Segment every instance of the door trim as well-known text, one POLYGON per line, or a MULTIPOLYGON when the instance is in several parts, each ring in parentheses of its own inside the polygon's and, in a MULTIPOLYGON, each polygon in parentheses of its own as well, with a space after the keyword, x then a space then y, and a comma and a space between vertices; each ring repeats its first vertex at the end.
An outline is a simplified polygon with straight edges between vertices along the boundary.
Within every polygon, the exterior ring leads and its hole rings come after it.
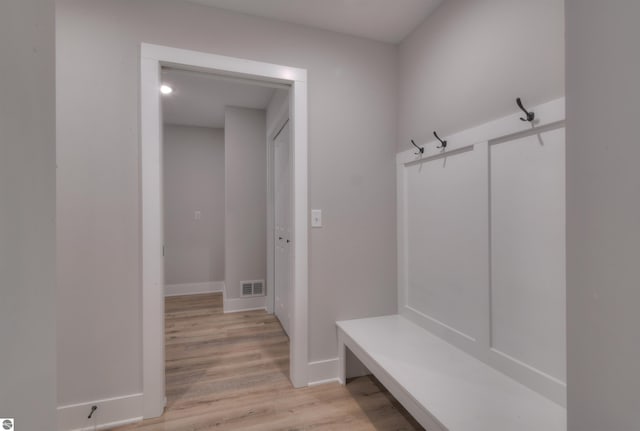
MULTIPOLYGON (((290 317, 285 317, 278 315, 278 306, 276 300, 276 295, 278 287, 276 282, 278 269, 276 265, 278 253, 277 247, 279 246, 276 236, 277 216, 279 206, 278 202, 276 177, 278 173, 275 168, 277 159, 276 155, 278 145, 276 141, 282 132, 289 124, 289 120, 287 116, 283 122, 275 123, 279 126, 274 129, 273 136, 269 150, 272 151, 271 157, 272 163, 271 177, 272 191, 273 193, 272 198, 273 222, 270 228, 273 244, 273 282, 271 291, 273 295, 273 313, 277 318, 288 336, 290 331, 291 321, 290 317)), ((290 136, 292 132, 288 132, 289 137, 287 145, 288 175, 288 189, 286 193, 289 195, 288 199, 291 203, 291 192, 292 188, 291 179, 291 160, 290 156, 291 142, 290 136)), ((287 283, 287 297, 286 301, 287 307, 286 311, 288 315, 290 308, 289 306, 290 300, 289 293, 291 290, 292 282, 290 278, 287 283)), ((291 254, 289 250, 290 246, 287 246, 288 268, 291 268, 291 254)), ((290 212, 292 206, 289 205, 289 211, 288 220, 292 220, 290 212)), ((287 236, 291 237, 291 232, 287 232, 287 236)), ((291 270, 287 276, 291 277, 291 270)), ((291 226, 289 222, 288 231, 291 226)))
POLYGON ((268 313, 275 314, 275 244, 274 239, 275 209, 274 162, 274 141, 284 127, 289 121, 289 106, 291 106, 291 91, 290 91, 287 109, 280 113, 275 123, 275 127, 267 131, 266 141, 267 149, 267 247, 267 281, 266 308, 268 313))
POLYGON ((294 388, 308 385, 308 276, 308 140, 307 71, 303 69, 144 43, 141 46, 140 92, 141 210, 141 287, 142 295, 141 320, 143 337, 142 342, 142 363, 144 418, 158 417, 163 413, 165 402, 164 371, 164 322, 163 265, 162 246, 163 242, 161 114, 160 93, 160 66, 167 65, 192 70, 196 70, 236 77, 257 79, 265 82, 291 85, 289 108, 292 134, 292 205, 293 211, 292 264, 292 315, 290 339, 290 378, 294 388))

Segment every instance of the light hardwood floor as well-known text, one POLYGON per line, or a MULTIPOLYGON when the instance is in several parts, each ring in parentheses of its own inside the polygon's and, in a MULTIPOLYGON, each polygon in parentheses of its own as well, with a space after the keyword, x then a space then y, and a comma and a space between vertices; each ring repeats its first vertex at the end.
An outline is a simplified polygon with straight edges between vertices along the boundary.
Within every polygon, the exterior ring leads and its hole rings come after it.
POLYGON ((288 340, 276 318, 263 311, 222 314, 222 298, 220 293, 167 298, 165 315, 166 339, 166 379, 167 407, 162 417, 141 422, 118 430, 173 431, 232 430, 423 430, 378 382, 369 376, 353 379, 345 387, 335 383, 300 389, 293 389, 288 379, 288 340))

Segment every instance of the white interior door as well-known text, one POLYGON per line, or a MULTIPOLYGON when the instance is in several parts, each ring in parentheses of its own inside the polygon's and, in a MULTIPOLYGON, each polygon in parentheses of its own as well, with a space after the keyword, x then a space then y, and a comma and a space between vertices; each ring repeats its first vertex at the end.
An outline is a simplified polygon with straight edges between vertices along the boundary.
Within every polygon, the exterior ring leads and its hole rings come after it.
POLYGON ((275 257, 274 282, 274 306, 275 314, 281 323, 285 332, 289 334, 290 314, 290 256, 291 234, 290 179, 290 133, 288 121, 274 140, 274 198, 275 202, 274 209, 275 222, 274 231, 275 257))

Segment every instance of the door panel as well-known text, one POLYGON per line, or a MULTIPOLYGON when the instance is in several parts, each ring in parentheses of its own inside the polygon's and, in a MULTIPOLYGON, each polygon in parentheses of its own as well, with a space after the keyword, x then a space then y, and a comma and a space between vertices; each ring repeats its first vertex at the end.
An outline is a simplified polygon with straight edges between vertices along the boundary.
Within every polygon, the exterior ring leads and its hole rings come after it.
POLYGON ((280 320, 284 330, 288 335, 290 318, 290 269, 291 218, 290 197, 290 134, 289 123, 287 123, 274 140, 274 170, 275 226, 274 230, 275 258, 275 265, 274 308, 276 317, 280 320))

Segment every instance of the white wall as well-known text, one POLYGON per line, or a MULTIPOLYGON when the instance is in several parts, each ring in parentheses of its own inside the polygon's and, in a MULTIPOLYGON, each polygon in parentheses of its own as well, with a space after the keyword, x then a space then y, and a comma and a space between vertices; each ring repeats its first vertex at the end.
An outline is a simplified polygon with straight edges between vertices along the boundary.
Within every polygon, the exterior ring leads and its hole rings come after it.
POLYGON ((224 130, 199 127, 164 125, 163 151, 165 246, 165 285, 177 285, 224 281, 225 161, 224 130), (200 219, 196 219, 196 211, 200 212, 200 219))
POLYGON ((11 0, 0 2, 0 132, 0 343, 0 417, 15 417, 17 430, 46 430, 55 428, 56 385, 55 250, 55 158, 54 1, 11 0))
POLYGON ((541 0, 537 1, 517 0, 447 0, 428 19, 400 44, 399 54, 398 103, 398 152, 411 147, 410 138, 421 144, 433 140, 432 132, 436 129, 441 137, 510 114, 516 109, 515 98, 522 97, 525 104, 532 106, 564 96, 564 41, 563 0, 541 0))
POLYGON ((637 124, 640 117, 640 84, 640 59, 638 53, 640 2, 628 1, 566 0, 567 35, 567 216, 568 388, 568 422, 570 431, 626 431, 638 429, 640 422, 640 316, 638 312, 640 301, 640 201, 639 197, 640 185, 640 149, 637 124))
POLYGON ((241 281, 266 280, 267 272, 266 238, 267 224, 267 181, 266 111, 262 110, 228 107, 225 111, 225 143, 226 203, 225 240, 225 292, 227 298, 239 298, 241 294, 241 281))
POLYGON ((395 293, 396 260, 395 241, 395 49, 392 45, 221 11, 199 5, 163 0, 61 0, 56 3, 57 43, 59 158, 59 296, 61 323, 59 340, 59 403, 64 404, 140 392, 141 388, 140 264, 139 95, 139 50, 141 41, 305 68, 309 71, 309 205, 323 209, 325 226, 310 233, 310 265, 309 340, 311 361, 337 357, 335 320, 392 313, 396 308, 395 293))

